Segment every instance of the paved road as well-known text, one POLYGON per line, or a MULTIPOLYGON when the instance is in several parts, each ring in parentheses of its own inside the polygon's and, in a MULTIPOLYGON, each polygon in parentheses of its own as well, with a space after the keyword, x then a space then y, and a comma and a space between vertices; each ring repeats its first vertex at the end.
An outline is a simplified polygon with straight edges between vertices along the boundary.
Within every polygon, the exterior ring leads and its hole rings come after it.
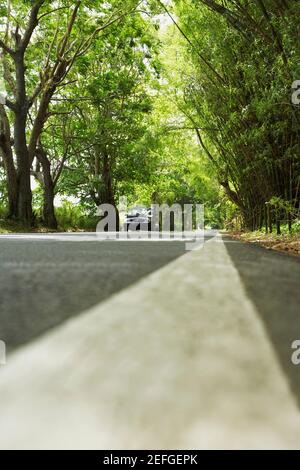
POLYGON ((184 243, 176 241, 168 242, 155 242, 154 246, 148 242, 131 242, 100 241, 92 234, 72 235, 61 234, 42 236, 38 235, 6 237, 0 237, 0 263, 1 267, 0 278, 0 336, 6 343, 9 351, 41 334, 50 328, 58 325, 70 317, 74 317, 86 309, 101 302, 114 293, 126 287, 178 257, 184 254, 184 243))
POLYGON ((291 341, 300 338, 300 263, 298 259, 228 239, 210 238, 202 250, 185 253, 183 243, 176 242, 97 242, 81 237, 74 239, 57 237, 0 239, 1 273, 1 301, 0 336, 8 341, 11 352, 7 365, 0 370, 0 448, 282 448, 300 448, 300 366, 291 365, 291 341))

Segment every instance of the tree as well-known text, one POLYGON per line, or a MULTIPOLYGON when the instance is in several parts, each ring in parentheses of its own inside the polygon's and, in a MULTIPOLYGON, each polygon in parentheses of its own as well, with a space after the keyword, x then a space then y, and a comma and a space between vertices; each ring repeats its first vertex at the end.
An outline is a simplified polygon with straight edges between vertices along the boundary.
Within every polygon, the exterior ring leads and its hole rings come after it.
POLYGON ((49 117, 49 107, 54 97, 66 83, 76 61, 87 53, 97 35, 110 26, 135 10, 137 2, 129 1, 121 6, 118 1, 107 4, 97 1, 85 2, 84 7, 81 1, 76 2, 64 0, 56 3, 55 7, 51 9, 51 2, 44 0, 30 2, 17 1, 13 7, 9 0, 5 6, 3 1, 0 6, 6 17, 5 29, 0 40, 0 47, 2 51, 2 70, 8 96, 1 108, 1 150, 7 172, 10 215, 28 224, 32 224, 32 198, 30 182, 31 167, 35 157, 44 161, 38 148, 41 134, 49 117), (9 131, 12 120, 14 125, 13 139, 10 138, 9 131))
POLYGON ((133 182, 145 178, 147 164, 146 153, 141 153, 140 141, 147 131, 148 115, 151 111, 151 97, 148 90, 155 86, 158 65, 156 56, 157 40, 154 35, 155 27, 148 19, 147 23, 141 14, 137 14, 126 18, 122 25, 115 25, 104 40, 100 38, 95 42, 88 55, 78 62, 78 72, 81 76, 72 92, 70 100, 75 99, 78 107, 77 120, 74 124, 72 147, 72 169, 64 173, 64 182, 71 192, 74 191, 73 179, 80 188, 81 198, 87 202, 92 200, 95 207, 106 202, 116 206, 118 195, 124 191, 128 191, 133 182), (82 95, 84 81, 86 89, 82 95), (75 176, 80 173, 79 179, 75 176))
MULTIPOLYGON (((184 93, 186 114, 195 128, 207 128, 198 133, 198 140, 208 158, 217 170, 219 181, 228 197, 240 208, 245 225, 251 229, 259 228, 266 224, 267 217, 266 204, 272 197, 278 197, 299 208, 298 180, 300 171, 299 112, 290 101, 292 78, 299 75, 299 63, 293 59, 299 55, 297 20, 299 6, 296 2, 286 1, 227 2, 202 0, 191 2, 176 0, 176 9, 179 19, 180 34, 185 36, 185 57, 192 65, 193 71, 187 75, 184 93)), ((285 217, 285 212, 277 212, 276 217, 285 217)))

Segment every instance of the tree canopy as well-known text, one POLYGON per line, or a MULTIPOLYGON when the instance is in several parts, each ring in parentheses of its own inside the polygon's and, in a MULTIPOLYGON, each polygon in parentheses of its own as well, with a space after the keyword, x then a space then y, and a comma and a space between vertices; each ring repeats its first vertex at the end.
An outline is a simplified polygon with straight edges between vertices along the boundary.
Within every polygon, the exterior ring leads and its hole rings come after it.
POLYGON ((239 215, 244 226, 254 230, 263 226, 268 229, 284 220, 291 226, 299 211, 300 174, 299 105, 291 98, 294 81, 300 79, 299 2, 292 0, 185 0, 164 1, 156 0, 91 1, 2 0, 0 4, 0 164, 0 187, 3 210, 8 217, 29 225, 35 224, 39 218, 46 227, 57 228, 55 196, 75 201, 85 214, 94 213, 100 203, 117 204, 120 196, 127 196, 132 203, 205 203, 207 224, 220 228, 226 218, 239 215))

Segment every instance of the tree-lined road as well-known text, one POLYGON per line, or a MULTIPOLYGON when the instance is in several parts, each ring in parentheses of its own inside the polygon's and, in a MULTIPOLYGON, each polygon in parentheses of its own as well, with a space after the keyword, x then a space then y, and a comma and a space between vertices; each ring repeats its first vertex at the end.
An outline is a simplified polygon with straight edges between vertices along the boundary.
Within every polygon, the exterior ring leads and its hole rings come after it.
POLYGON ((0 370, 0 444, 3 448, 300 448, 300 368, 291 364, 291 341, 300 338, 299 299, 300 264, 297 259, 225 238, 209 239, 202 250, 186 253, 179 242, 89 242, 82 236, 72 241, 55 236, 44 239, 24 236, 16 239, 1 239, 1 333, 5 332, 13 350, 8 356, 8 364, 0 370))

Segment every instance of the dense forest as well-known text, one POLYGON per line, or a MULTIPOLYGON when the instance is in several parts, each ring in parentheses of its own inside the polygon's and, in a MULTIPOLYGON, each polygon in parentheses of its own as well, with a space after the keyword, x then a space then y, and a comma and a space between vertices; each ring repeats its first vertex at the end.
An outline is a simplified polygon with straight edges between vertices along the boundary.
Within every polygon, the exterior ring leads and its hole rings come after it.
POLYGON ((300 195, 300 118, 297 87, 300 83, 299 2, 295 0, 122 0, 51 1, 45 0, 0 0, 0 173, 1 217, 28 226, 42 225, 56 230, 59 218, 70 211, 78 213, 85 221, 95 217, 96 207, 103 203, 118 204, 120 196, 126 196, 132 204, 170 203, 204 203, 206 207, 206 224, 212 227, 221 227, 232 220, 249 230, 281 228, 284 223, 291 230, 298 223, 300 195))

